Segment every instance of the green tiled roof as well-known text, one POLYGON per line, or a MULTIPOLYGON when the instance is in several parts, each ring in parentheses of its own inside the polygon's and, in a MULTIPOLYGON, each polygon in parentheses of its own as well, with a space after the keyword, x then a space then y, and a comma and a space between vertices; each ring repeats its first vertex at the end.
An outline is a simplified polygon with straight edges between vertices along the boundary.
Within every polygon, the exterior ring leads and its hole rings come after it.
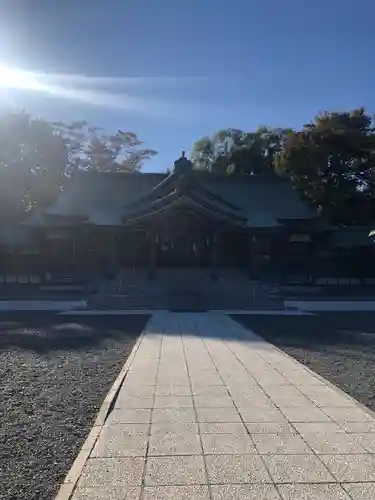
MULTIPOLYGON (((110 174, 106 173, 87 173, 83 172, 76 175, 58 199, 43 215, 44 220, 50 216, 63 217, 87 217, 88 222, 99 225, 118 225, 122 224, 123 219, 132 214, 136 205, 148 205, 149 195, 154 188, 157 198, 163 197, 158 191, 168 194, 168 186, 161 188, 157 186, 168 177, 166 174, 154 173, 139 174, 119 173, 110 174)), ((246 227, 263 228, 279 227, 282 221, 291 220, 308 220, 316 218, 316 213, 302 201, 299 195, 288 182, 276 176, 264 178, 253 176, 228 176, 196 171, 191 173, 193 180, 197 179, 206 192, 207 197, 211 193, 211 199, 207 198, 207 203, 212 207, 216 206, 228 212, 232 212, 245 221, 246 227)), ((40 221, 35 220, 35 224, 39 225, 40 221)))
POLYGON ((373 245, 372 239, 369 236, 370 231, 368 227, 358 226, 354 226, 352 227, 347 227, 338 229, 332 233, 331 237, 331 241, 334 246, 340 248, 347 248, 347 249, 364 247, 373 245))

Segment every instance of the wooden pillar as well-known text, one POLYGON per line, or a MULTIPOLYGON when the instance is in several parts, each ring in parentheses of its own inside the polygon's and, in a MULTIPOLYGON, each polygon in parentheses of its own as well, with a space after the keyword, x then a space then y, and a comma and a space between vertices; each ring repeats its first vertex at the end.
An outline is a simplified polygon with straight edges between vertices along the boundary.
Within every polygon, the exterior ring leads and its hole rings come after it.
POLYGON ((84 232, 84 240, 85 250, 84 255, 87 260, 86 271, 87 286, 93 293, 98 289, 100 281, 100 274, 101 270, 100 261, 99 254, 100 256, 100 249, 97 248, 97 245, 93 245, 93 229, 91 226, 87 226, 84 232))
POLYGON ((251 278, 252 274, 252 246, 253 248, 252 241, 252 236, 251 234, 247 234, 247 238, 246 242, 247 248, 247 268, 248 274, 251 278))
POLYGON ((250 234, 249 236, 248 234, 248 254, 249 270, 249 274, 251 279, 256 279, 257 277, 256 260, 256 246, 255 248, 256 241, 256 237, 254 234, 250 234))
POLYGON ((361 248, 359 254, 359 258, 355 259, 356 271, 356 276, 359 280, 360 286, 364 285, 366 273, 367 265, 368 261, 369 263, 368 253, 368 249, 366 246, 365 248, 361 248))
POLYGON ((73 276, 74 279, 76 279, 77 275, 77 233, 75 230, 72 236, 70 244, 71 248, 70 265, 70 271, 73 276))
POLYGON ((211 271, 210 275, 212 280, 216 281, 218 278, 218 234, 216 231, 211 237, 211 271))
POLYGON ((117 245, 116 236, 113 232, 110 236, 109 253, 109 273, 111 277, 114 277, 116 273, 117 263, 117 245))
POLYGON ((309 276, 310 284, 315 284, 316 263, 317 242, 314 237, 311 242, 309 248, 309 268, 310 266, 309 272, 309 276))
POLYGON ((45 284, 47 281, 47 275, 49 268, 49 255, 47 254, 46 231, 41 229, 36 229, 33 237, 35 238, 38 249, 38 257, 37 255, 38 263, 38 273, 42 284, 45 284))
POLYGON ((74 234, 72 240, 72 268, 75 279, 79 274, 79 277, 82 277, 82 270, 86 270, 85 269, 87 265, 87 262, 80 262, 81 257, 82 259, 84 245, 85 245, 84 229, 79 230, 78 228, 74 228, 74 234))
POLYGON ((289 242, 289 233, 287 232, 281 234, 278 241, 279 247, 279 269, 280 283, 283 284, 287 281, 288 267, 287 259, 288 261, 287 253, 289 242))
POLYGON ((154 279, 156 278, 157 256, 157 236, 155 232, 151 232, 149 236, 149 277, 150 279, 154 279))
POLYGON ((130 257, 129 261, 130 263, 130 267, 134 269, 137 267, 137 251, 140 246, 141 233, 139 231, 135 231, 132 233, 128 233, 127 236, 127 244, 131 241, 130 253, 130 257))

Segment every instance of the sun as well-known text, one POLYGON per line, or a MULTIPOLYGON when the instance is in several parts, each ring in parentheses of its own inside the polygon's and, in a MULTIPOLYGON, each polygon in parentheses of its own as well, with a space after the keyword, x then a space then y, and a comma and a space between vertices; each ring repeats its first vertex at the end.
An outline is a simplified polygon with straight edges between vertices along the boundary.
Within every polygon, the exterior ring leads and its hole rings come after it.
POLYGON ((34 74, 30 72, 17 69, 10 66, 0 64, 0 88, 7 89, 20 89, 41 90, 42 84, 38 82, 37 78, 34 74))

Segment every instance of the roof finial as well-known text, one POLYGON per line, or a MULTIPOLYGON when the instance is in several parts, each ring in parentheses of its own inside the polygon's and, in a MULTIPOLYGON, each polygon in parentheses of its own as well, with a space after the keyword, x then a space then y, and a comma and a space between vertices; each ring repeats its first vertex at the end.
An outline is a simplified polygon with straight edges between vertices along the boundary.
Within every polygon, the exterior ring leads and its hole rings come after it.
POLYGON ((191 161, 187 159, 185 155, 185 151, 182 151, 182 154, 180 158, 174 162, 174 173, 179 174, 185 173, 189 172, 192 168, 193 166, 191 161))

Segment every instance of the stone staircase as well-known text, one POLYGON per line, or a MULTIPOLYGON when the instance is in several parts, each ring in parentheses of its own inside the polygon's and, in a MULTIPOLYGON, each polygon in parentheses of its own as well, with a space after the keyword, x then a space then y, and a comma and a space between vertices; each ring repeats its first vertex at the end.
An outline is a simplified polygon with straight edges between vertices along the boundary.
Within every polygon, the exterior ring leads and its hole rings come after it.
POLYGON ((236 270, 223 270, 219 272, 217 280, 211 280, 209 269, 160 269, 155 280, 149 280, 146 270, 123 270, 119 272, 115 279, 103 284, 98 293, 91 295, 88 302, 88 307, 98 309, 156 310, 193 311, 216 310, 279 309, 284 307, 282 301, 274 294, 271 289, 263 284, 251 281, 248 277, 236 270))
POLYGON ((126 309, 130 310, 167 309, 166 304, 166 297, 160 282, 157 280, 149 280, 146 270, 121 270, 115 278, 109 282, 103 283, 98 292, 89 298, 88 303, 88 308, 107 309, 126 309))

